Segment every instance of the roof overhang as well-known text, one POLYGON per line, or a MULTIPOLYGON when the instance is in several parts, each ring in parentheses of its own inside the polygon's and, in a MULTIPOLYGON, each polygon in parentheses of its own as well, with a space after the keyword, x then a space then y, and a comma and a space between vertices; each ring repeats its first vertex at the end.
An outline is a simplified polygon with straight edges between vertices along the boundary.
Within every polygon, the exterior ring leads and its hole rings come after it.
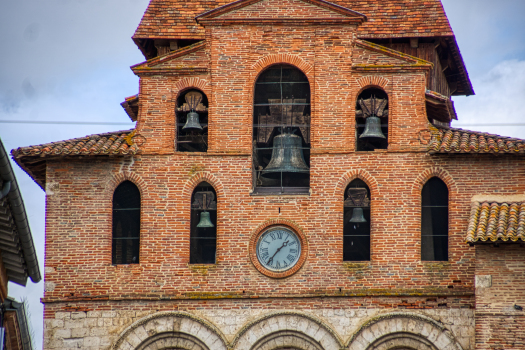
POLYGON ((2 188, 9 181, 10 187, 5 196, 0 199, 0 248, 2 261, 7 273, 8 280, 24 286, 26 285, 28 276, 35 283, 39 282, 41 278, 36 252, 25 208, 19 188, 7 154, 0 139, 0 187, 2 188))

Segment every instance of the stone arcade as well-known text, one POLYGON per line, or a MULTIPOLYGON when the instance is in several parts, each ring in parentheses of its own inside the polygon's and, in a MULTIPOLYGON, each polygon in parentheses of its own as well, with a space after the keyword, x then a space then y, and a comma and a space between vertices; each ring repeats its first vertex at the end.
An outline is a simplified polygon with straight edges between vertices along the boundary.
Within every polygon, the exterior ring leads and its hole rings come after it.
POLYGON ((439 0, 336 0, 332 3, 320 0, 151 0, 133 39, 148 60, 131 68, 140 78, 139 93, 121 104, 137 126, 133 129, 12 150, 15 161, 46 191, 45 330, 44 349, 355 350, 457 350, 525 348, 525 247, 525 141, 449 127, 456 115, 451 96, 474 94, 452 30, 439 0))

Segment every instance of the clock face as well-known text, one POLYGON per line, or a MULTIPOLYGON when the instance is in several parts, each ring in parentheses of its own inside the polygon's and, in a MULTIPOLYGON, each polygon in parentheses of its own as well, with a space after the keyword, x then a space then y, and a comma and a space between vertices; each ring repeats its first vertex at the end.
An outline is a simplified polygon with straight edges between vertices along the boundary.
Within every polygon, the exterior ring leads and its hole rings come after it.
POLYGON ((256 248, 257 259, 262 266, 270 271, 281 272, 291 269, 298 261, 301 254, 301 245, 299 237, 293 231, 283 228, 274 228, 266 231, 259 237, 256 248))

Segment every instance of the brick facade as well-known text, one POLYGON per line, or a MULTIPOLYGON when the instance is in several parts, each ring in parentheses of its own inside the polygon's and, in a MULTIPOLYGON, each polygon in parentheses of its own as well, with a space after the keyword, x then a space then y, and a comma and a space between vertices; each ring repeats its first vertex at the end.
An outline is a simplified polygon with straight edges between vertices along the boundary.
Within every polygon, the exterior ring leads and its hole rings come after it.
POLYGON ((511 302, 522 302, 524 292, 516 274, 523 276, 523 248, 471 248, 465 242, 472 197, 481 193, 524 194, 525 164, 516 156, 428 154, 432 130, 426 114, 425 91, 433 66, 429 62, 357 39, 359 15, 333 10, 317 1, 288 1, 266 0, 230 11, 204 15, 199 20, 204 27, 206 40, 132 67, 140 79, 138 120, 134 136, 141 136, 140 152, 127 157, 53 158, 46 161, 46 204, 45 349, 275 349, 279 344, 300 349, 382 349, 401 348, 438 350, 517 349, 524 344, 518 332, 502 341, 493 329, 511 316, 516 328, 523 327, 522 317, 507 309, 511 302), (254 195, 252 169, 253 93, 256 80, 263 70, 278 63, 295 66, 308 77, 311 94, 310 194, 299 195, 254 195), (303 266, 289 277, 278 279, 261 274, 250 258, 250 242, 262 229, 278 222, 304 234, 308 247, 303 266), (134 182, 141 192, 140 264, 111 265, 112 193, 124 179, 134 182), (439 176, 449 188, 449 261, 421 262, 421 190, 427 179, 439 176), (356 177, 364 181, 371 190, 371 261, 343 262, 343 197, 346 186, 356 177), (189 264, 191 192, 203 180, 212 185, 217 193, 217 263, 210 265, 189 264), (357 153, 355 106, 360 93, 370 87, 383 89, 389 97, 388 149, 357 153), (200 89, 209 100, 208 153, 176 152, 176 100, 187 89, 200 89), (474 282, 477 275, 493 275, 493 289, 517 285, 512 293, 496 294, 492 302, 492 290, 479 294, 474 282), (490 293, 490 305, 503 304, 479 309, 490 293))

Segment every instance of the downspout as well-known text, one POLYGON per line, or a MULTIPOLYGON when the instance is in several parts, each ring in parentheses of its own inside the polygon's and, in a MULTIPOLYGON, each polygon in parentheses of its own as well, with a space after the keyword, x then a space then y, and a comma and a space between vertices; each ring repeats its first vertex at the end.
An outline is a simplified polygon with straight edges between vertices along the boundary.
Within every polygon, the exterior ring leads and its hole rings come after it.
MULTIPOLYGON (((35 284, 41 280, 41 276, 39 268, 35 249, 23 201, 18 187, 17 182, 10 164, 9 158, 0 139, 0 178, 5 182, 10 182, 10 189, 7 194, 14 220, 16 224, 19 235, 20 242, 28 271, 28 275, 35 284)), ((4 189, 6 186, 4 182, 3 194, 4 189)))

